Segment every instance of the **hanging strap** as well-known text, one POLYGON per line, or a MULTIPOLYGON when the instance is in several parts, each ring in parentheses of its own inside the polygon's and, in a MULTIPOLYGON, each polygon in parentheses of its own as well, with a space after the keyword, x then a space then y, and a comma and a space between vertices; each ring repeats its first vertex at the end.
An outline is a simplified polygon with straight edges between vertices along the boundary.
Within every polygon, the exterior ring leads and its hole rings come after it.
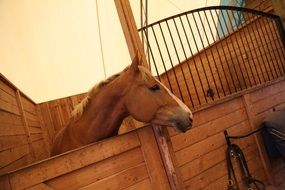
POLYGON ((239 190, 239 188, 236 177, 234 171, 231 159, 232 157, 238 161, 239 166, 241 170, 243 183, 247 186, 247 190, 251 190, 253 189, 252 187, 253 185, 256 189, 257 190, 265 189, 265 186, 263 182, 252 177, 249 171, 249 169, 244 155, 242 151, 238 145, 234 144, 229 144, 231 145, 227 147, 226 156, 227 160, 228 176, 228 190, 235 190, 235 189, 239 190), (260 189, 258 185, 259 184, 263 187, 260 189), (232 176, 233 173, 233 178, 232 176))

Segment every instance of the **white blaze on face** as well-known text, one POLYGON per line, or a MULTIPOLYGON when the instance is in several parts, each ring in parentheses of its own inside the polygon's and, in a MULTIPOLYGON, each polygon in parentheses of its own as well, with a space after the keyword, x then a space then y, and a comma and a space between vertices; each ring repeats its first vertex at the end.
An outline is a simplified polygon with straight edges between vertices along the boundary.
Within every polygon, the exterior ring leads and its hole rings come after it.
POLYGON ((193 119, 193 117, 192 113, 188 107, 178 98, 165 86, 159 81, 156 79, 155 79, 169 94, 178 104, 182 109, 189 113, 190 118, 193 119))

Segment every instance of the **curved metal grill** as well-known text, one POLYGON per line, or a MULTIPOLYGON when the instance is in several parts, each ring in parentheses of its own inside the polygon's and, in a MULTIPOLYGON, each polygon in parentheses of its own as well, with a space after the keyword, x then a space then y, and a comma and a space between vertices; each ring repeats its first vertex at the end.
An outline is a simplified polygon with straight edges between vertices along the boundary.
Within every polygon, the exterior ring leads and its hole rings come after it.
POLYGON ((275 15, 245 8, 226 6, 214 6, 193 10, 160 20, 138 30, 143 33, 144 42, 147 52, 150 67, 153 73, 165 84, 169 87, 172 92, 183 100, 189 107, 196 107, 252 87, 277 79, 284 75, 285 69, 285 53, 284 49, 285 45, 285 34, 279 17, 275 15))

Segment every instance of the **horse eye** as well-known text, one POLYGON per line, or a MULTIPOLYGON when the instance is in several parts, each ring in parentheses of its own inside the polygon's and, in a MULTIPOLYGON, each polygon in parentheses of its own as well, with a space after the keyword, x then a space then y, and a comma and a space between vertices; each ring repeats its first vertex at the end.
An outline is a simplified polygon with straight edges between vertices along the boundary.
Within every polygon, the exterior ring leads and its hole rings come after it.
POLYGON ((160 89, 159 85, 157 84, 154 85, 149 88, 151 91, 156 91, 160 89))

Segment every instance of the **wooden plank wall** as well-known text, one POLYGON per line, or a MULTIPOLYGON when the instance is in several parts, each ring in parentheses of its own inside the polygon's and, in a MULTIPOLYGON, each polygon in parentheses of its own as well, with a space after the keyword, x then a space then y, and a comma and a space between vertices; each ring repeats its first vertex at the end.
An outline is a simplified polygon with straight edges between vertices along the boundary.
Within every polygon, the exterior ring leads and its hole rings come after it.
POLYGON ((47 129, 48 143, 48 149, 49 151, 53 141, 53 140, 57 132, 67 124, 69 120, 73 109, 87 94, 88 93, 84 93, 80 94, 68 97, 50 101, 38 104, 38 107, 41 112, 41 113, 43 120, 43 127, 47 129))
MULTIPOLYGON (((75 106, 80 103, 83 98, 87 96, 87 93, 84 93, 76 95, 67 97, 46 102, 38 104, 38 106, 41 112, 43 119, 43 127, 47 129, 48 133, 48 145, 49 147, 48 149, 49 151, 56 133, 62 128, 65 127, 69 120, 71 116, 71 113, 75 106)), ((141 126, 145 124, 135 121, 130 117, 124 120, 119 131, 120 134, 132 130, 136 128, 136 126, 141 126)))
POLYGON ((101 141, 73 151, 54 157, 20 170, 8 174, 0 179, 0 186, 4 189, 30 189, 28 190, 37 189, 82 189, 86 190, 90 189, 115 189, 138 190, 154 189, 161 190, 166 190, 170 189, 169 185, 158 150, 153 132, 151 127, 146 127, 135 131, 101 141))
POLYGON ((13 85, 2 75, 0 75, 0 175, 33 162, 47 157, 48 155, 46 150, 47 150, 45 143, 44 134, 41 124, 41 122, 37 108, 35 103, 28 98, 22 93, 13 85))
POLYGON ((247 24, 242 28, 225 38, 216 42, 204 50, 182 63, 181 67, 177 65, 174 70, 170 70, 161 76, 161 81, 169 87, 167 76, 169 76, 171 84, 174 94, 180 97, 179 86, 186 103, 189 107, 194 107, 205 104, 224 97, 223 90, 227 96, 233 92, 243 90, 251 86, 255 86, 282 76, 284 72, 284 60, 285 50, 282 45, 280 37, 277 32, 278 30, 274 22, 265 18, 261 18, 247 24), (204 98, 204 95, 210 87, 214 92, 214 100, 210 97, 204 98), (190 90, 190 94, 192 98, 192 104, 189 97, 182 73, 181 68, 182 68, 188 85, 190 90), (178 79, 177 83, 175 73, 178 79), (188 68, 190 66, 190 72, 188 68))
MULTIPOLYGON (((225 157, 226 143, 223 132, 226 128, 230 135, 239 135, 244 134, 259 126, 266 115, 272 112, 273 108, 280 109, 285 107, 285 80, 284 79, 274 84, 246 94, 209 108, 198 111, 194 113, 194 127, 188 132, 184 134, 179 134, 169 128, 169 132, 175 156, 175 164, 182 179, 185 189, 197 190, 200 189, 226 189, 227 185, 227 174, 225 157)), ((267 175, 270 175, 270 163, 261 164, 267 159, 266 152, 260 152, 259 147, 262 142, 254 136, 233 141, 239 145, 242 149, 248 162, 249 168, 253 176, 266 182, 270 180, 267 175)))

